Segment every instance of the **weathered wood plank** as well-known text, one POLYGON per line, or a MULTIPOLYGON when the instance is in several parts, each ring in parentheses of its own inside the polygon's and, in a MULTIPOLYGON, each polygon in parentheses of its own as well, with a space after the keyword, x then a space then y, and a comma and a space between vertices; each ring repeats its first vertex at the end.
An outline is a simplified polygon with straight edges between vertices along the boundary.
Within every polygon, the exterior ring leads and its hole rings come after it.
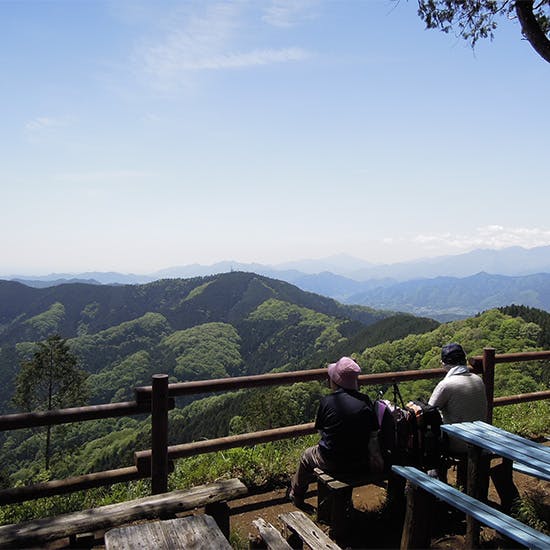
POLYGON ((116 528, 109 531, 105 534, 105 550, 133 550, 140 549, 171 550, 183 549, 188 550, 209 550, 213 549, 230 550, 231 546, 220 530, 212 517, 203 514, 170 520, 151 522, 142 524, 116 528))
POLYGON ((335 543, 302 512, 291 512, 279 515, 280 520, 292 531, 296 533, 312 550, 341 550, 339 546, 335 543))
POLYGON ((261 538, 269 550, 291 550, 291 547, 275 527, 260 517, 252 522, 257 528, 261 538))
POLYGON ((247 494, 247 487, 239 479, 229 479, 184 490, 180 490, 86 510, 27 522, 0 527, 0 547, 17 546, 62 538, 82 532, 107 529, 141 519, 152 519, 204 506, 209 503, 233 499, 247 494))

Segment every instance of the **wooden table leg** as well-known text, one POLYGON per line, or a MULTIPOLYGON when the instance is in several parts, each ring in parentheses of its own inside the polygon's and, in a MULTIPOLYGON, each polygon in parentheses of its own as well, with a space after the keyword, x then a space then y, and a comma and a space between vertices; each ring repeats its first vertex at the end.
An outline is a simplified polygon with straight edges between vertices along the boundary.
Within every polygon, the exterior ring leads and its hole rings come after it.
POLYGON ((503 458, 501 463, 495 466, 490 469, 490 475, 496 490, 500 498, 503 511, 509 513, 515 500, 519 497, 519 492, 513 481, 513 461, 509 459, 503 458))
POLYGON ((407 497, 406 509, 400 548, 401 550, 418 549, 430 548, 432 522, 434 511, 434 497, 422 489, 412 484, 408 484, 406 489, 407 497))
MULTIPOLYGON (((483 482, 480 475, 481 449, 471 444, 468 451, 467 493, 467 494, 478 500, 479 495, 483 493, 483 482)), ((480 524, 476 519, 466 514, 466 546, 469 548, 479 548, 480 534, 480 524)))
POLYGON ((228 540, 230 535, 230 510, 228 505, 226 501, 221 501, 219 502, 215 502, 209 503, 205 505, 205 514, 209 515, 213 518, 223 534, 228 540))

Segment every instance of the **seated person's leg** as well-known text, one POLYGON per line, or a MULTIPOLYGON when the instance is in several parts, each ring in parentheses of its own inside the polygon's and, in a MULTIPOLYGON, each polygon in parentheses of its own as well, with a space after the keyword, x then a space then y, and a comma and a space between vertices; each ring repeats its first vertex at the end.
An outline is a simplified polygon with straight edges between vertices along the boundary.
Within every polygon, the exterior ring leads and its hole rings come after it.
POLYGON ((324 460, 319 449, 318 445, 307 448, 301 456, 298 468, 291 482, 291 486, 289 496, 294 503, 298 505, 303 503, 305 495, 307 491, 309 483, 315 480, 314 469, 319 468, 329 472, 332 468, 332 464, 328 461, 324 460))

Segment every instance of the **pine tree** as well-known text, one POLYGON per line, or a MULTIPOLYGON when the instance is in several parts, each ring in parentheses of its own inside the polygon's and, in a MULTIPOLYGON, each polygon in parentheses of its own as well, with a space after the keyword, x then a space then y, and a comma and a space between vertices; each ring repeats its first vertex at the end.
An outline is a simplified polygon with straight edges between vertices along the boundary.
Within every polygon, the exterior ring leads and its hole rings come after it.
MULTIPOLYGON (((88 374, 76 366, 78 362, 75 355, 71 353, 66 341, 58 335, 53 335, 38 344, 38 349, 34 354, 32 360, 21 362, 21 369, 16 380, 16 388, 13 400, 14 404, 21 409, 28 411, 46 411, 85 404, 87 397, 86 379, 88 374)), ((45 468, 49 470, 51 451, 51 426, 47 426, 46 431, 45 456, 45 468)))

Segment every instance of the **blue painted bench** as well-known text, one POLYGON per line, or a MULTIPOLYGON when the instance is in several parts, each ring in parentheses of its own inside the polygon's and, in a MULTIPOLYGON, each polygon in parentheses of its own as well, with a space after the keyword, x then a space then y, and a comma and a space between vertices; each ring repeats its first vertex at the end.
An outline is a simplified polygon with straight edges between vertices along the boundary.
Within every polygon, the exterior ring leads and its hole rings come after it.
POLYGON ((550 481, 550 474, 537 469, 533 468, 521 463, 513 462, 513 470, 524 474, 539 478, 546 481, 550 481))
POLYGON ((474 518, 481 523, 492 528, 509 538, 529 548, 544 550, 550 548, 550 537, 450 486, 410 466, 391 466, 394 472, 409 481, 412 487, 408 494, 407 510, 403 530, 401 545, 402 550, 409 548, 427 548, 430 544, 430 531, 433 515, 429 508, 433 503, 433 497, 443 501, 455 508, 474 518))

